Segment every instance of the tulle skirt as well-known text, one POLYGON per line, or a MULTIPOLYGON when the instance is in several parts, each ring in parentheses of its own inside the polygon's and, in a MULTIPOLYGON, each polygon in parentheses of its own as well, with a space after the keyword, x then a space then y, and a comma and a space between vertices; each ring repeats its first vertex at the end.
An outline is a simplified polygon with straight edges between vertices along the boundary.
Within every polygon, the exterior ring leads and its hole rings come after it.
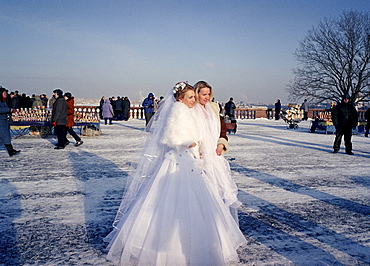
POLYGON ((226 205, 232 208, 238 208, 241 204, 237 197, 238 189, 234 181, 231 176, 231 172, 229 164, 226 159, 222 156, 217 156, 215 152, 212 149, 211 153, 204 153, 203 156, 204 161, 206 162, 203 169, 206 176, 209 181, 214 185, 220 196, 222 198, 226 205))
POLYGON ((201 160, 193 159, 187 152, 181 153, 172 151, 167 153, 164 160, 155 176, 143 188, 129 211, 119 223, 116 230, 111 233, 112 239, 109 245, 108 259, 121 265, 225 265, 239 261, 236 249, 247 242, 246 241, 237 224, 230 214, 229 210, 211 184, 202 175, 201 160))

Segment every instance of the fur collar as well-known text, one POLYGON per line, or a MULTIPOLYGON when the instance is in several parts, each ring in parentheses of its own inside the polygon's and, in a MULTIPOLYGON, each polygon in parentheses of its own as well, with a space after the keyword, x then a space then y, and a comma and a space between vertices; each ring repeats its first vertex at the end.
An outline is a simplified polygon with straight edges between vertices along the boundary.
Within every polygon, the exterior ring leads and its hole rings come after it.
POLYGON ((189 108, 184 104, 180 102, 175 102, 172 108, 170 117, 169 117, 165 127, 165 132, 161 143, 173 148, 177 148, 180 146, 186 147, 190 146, 194 142, 199 142, 200 138, 199 129, 197 121, 194 112, 193 108, 189 108))

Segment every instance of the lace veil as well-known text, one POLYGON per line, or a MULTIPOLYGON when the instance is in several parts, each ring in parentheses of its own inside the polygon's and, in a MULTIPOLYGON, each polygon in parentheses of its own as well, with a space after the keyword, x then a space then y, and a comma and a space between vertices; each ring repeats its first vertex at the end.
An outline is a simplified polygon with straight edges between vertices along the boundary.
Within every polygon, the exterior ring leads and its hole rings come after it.
POLYGON ((122 201, 114 221, 113 224, 114 230, 103 240, 109 241, 114 237, 120 228, 117 227, 120 221, 125 220, 129 211, 138 195, 140 191, 156 172, 164 159, 164 156, 168 149, 166 145, 161 144, 160 140, 164 133, 166 122, 170 114, 173 105, 176 101, 174 94, 175 88, 170 90, 159 103, 158 109, 148 124, 145 130, 146 138, 142 152, 139 158, 136 170, 134 170, 132 175, 128 177, 122 201))

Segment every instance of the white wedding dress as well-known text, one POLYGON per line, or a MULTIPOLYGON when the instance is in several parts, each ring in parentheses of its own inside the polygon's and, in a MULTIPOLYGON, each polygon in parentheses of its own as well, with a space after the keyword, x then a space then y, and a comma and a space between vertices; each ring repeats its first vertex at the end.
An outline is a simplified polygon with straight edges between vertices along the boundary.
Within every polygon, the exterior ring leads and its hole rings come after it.
MULTIPOLYGON (((139 175, 130 183, 131 189, 124 197, 114 229, 107 238, 111 241, 108 246, 108 259, 120 265, 214 265, 225 265, 239 261, 236 249, 247 242, 238 226, 218 193, 205 177, 202 169, 203 162, 199 155, 199 144, 194 148, 187 148, 194 142, 198 143, 202 139, 202 135, 198 128, 197 119, 194 115, 194 110, 179 102, 173 102, 168 110, 169 116, 165 118, 164 124, 159 123, 163 118, 157 116, 154 120, 152 134, 158 134, 158 138, 152 136, 151 140, 158 143, 146 149, 143 156, 150 159, 150 163, 144 166, 139 164, 139 175), (149 154, 155 150, 156 154, 149 154)), ((164 111, 159 115, 166 115, 164 111)))
POLYGON ((238 222, 238 208, 241 204, 237 197, 238 189, 234 181, 231 176, 231 170, 228 162, 223 155, 219 156, 216 153, 216 149, 221 130, 220 119, 216 114, 209 101, 205 106, 197 104, 193 108, 199 121, 199 127, 204 136, 201 140, 201 146, 200 150, 204 163, 203 171, 206 177, 216 190, 232 214, 235 220, 238 222))

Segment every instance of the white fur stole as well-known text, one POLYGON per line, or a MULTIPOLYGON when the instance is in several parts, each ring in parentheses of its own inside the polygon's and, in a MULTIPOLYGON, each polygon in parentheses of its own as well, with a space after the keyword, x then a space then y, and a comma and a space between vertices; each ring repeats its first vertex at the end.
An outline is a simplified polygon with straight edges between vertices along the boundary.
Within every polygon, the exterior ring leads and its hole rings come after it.
POLYGON ((161 142, 169 147, 177 149, 182 148, 188 148, 193 142, 198 143, 200 139, 200 135, 197 120, 195 116, 193 108, 189 108, 184 104, 180 102, 175 102, 172 108, 171 113, 166 124, 163 138, 161 142))

